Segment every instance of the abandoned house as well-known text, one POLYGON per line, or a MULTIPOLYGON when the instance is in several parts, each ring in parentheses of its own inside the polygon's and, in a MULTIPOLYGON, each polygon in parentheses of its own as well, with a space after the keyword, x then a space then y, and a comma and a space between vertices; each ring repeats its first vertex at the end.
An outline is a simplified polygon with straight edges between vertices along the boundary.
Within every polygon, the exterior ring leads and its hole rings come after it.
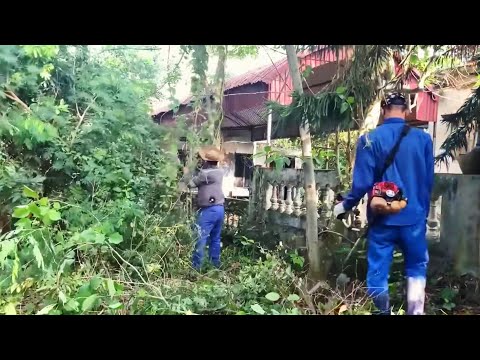
MULTIPOLYGON (((253 166, 268 167, 263 156, 253 156, 259 153, 264 146, 275 139, 299 137, 298 128, 292 127, 286 129, 277 127, 278 119, 267 110, 266 101, 274 101, 287 106, 291 101, 292 83, 286 57, 268 66, 265 66, 227 80, 225 85, 223 105, 224 117, 221 128, 222 140, 222 147, 226 154, 230 170, 224 181, 225 195, 233 197, 249 197, 253 166)), ((440 146, 448 133, 446 126, 438 121, 443 114, 456 111, 468 95, 470 90, 458 85, 452 87, 447 85, 443 91, 447 95, 439 95, 437 90, 430 88, 411 96, 413 106, 407 121, 413 126, 421 128, 429 132, 433 139, 436 155, 440 150, 440 146)), ((335 53, 324 46, 313 52, 305 52, 299 56, 300 70, 303 71, 309 67, 313 71, 303 80, 304 92, 316 93, 330 82, 339 69, 344 68, 344 59, 350 55, 346 52, 335 53)), ((170 108, 157 109, 153 115, 154 119, 157 123, 172 126, 180 116, 184 116, 189 123, 194 124, 191 96, 182 101, 176 113, 170 108)), ((289 168, 301 168, 300 151, 287 150, 282 152, 291 160, 289 168)), ((456 160, 448 167, 437 165, 436 173, 462 173, 456 160)), ((421 73, 414 71, 404 88, 417 89, 421 73)), ((377 113, 372 116, 379 118, 379 108, 377 113)))

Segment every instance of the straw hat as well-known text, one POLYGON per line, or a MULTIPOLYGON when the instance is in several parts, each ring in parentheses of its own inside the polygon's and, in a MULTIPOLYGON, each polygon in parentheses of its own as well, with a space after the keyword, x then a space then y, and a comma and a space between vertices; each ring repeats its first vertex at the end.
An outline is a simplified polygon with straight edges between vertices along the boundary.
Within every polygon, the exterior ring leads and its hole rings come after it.
POLYGON ((214 146, 205 146, 200 149, 199 152, 200 157, 205 161, 207 161, 220 162, 224 160, 224 153, 220 150, 214 146))

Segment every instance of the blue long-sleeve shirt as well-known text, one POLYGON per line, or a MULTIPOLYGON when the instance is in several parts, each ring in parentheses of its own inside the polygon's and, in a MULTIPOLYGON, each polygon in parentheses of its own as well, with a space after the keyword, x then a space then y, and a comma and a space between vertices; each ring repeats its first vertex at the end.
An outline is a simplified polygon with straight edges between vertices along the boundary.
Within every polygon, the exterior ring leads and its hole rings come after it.
MULTIPOLYGON (((430 135, 419 129, 412 128, 410 132, 403 138, 394 160, 380 180, 379 176, 388 155, 398 139, 405 124, 404 120, 400 118, 390 118, 384 120, 383 124, 371 132, 360 137, 358 141, 351 192, 347 195, 343 203, 345 210, 349 210, 360 202, 366 193, 371 191, 374 183, 382 181, 389 181, 393 182, 402 189, 404 195, 408 200, 408 206, 397 214, 381 216, 375 215, 374 223, 395 226, 402 226, 413 225, 426 220, 429 212, 430 200, 434 178, 434 169, 433 146, 430 135)), ((367 215, 370 224, 374 218, 368 206, 367 215)))

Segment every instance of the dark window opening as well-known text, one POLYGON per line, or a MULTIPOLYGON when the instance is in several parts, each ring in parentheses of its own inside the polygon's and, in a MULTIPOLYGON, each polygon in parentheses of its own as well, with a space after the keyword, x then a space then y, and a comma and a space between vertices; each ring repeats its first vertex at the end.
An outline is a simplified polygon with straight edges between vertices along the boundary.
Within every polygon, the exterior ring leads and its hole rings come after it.
POLYGON ((235 153, 235 162, 234 177, 240 181, 236 181, 236 186, 248 187, 250 184, 253 177, 253 160, 251 155, 245 154, 241 154, 235 153))

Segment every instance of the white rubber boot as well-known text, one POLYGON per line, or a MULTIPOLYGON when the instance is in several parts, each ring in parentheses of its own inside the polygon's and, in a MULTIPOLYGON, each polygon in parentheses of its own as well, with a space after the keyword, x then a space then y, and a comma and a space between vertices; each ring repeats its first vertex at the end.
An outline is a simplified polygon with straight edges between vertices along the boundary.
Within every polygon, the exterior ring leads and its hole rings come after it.
POLYGON ((425 299, 425 294, 426 278, 420 278, 407 277, 407 301, 408 305, 407 314, 410 315, 424 315, 425 299))

